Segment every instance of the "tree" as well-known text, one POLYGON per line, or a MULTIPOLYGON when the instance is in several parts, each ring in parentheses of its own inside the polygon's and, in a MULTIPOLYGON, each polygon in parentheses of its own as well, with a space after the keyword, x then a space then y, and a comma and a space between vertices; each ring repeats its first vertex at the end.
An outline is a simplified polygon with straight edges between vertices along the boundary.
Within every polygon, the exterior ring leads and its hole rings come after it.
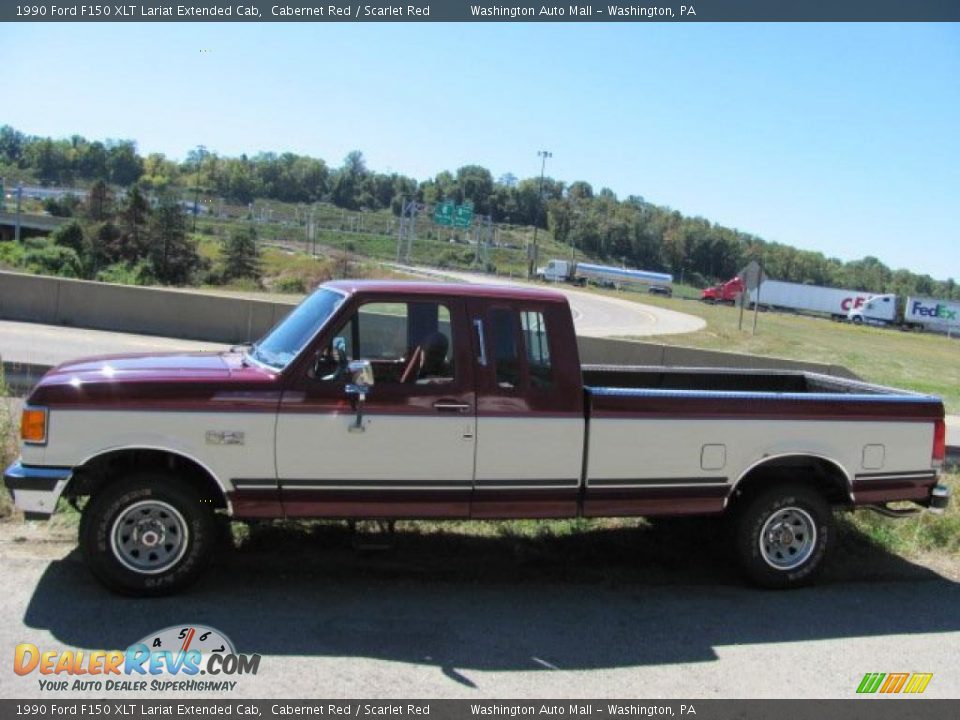
POLYGON ((101 223, 93 232, 87 234, 88 243, 84 257, 87 277, 95 278, 101 269, 119 260, 117 252, 122 234, 119 228, 111 220, 101 223))
POLYGON ((368 174, 363 156, 360 151, 352 151, 346 157, 343 165, 337 173, 333 183, 332 192, 333 204, 350 209, 356 209, 360 207, 360 195, 363 188, 362 186, 368 174))
POLYGON ((151 216, 149 226, 149 258, 157 279, 166 284, 186 284, 199 264, 199 256, 194 242, 187 236, 185 215, 179 202, 172 195, 163 195, 151 216))
POLYGON ((137 182, 143 173, 143 161, 136 151, 136 143, 130 140, 108 141, 106 165, 110 180, 118 185, 127 186, 137 182))
POLYGON ((7 163, 13 164, 17 164, 21 159, 26 141, 24 134, 16 130, 9 125, 0 126, 0 159, 7 163))
POLYGON ((571 200, 588 200, 593 198, 593 190, 591 185, 584 181, 575 181, 568 186, 567 195, 571 200))
POLYGON ((85 213, 87 218, 96 222, 102 221, 113 215, 114 203, 113 195, 108 185, 101 180, 97 180, 91 188, 88 196, 85 213))
POLYGON ((461 192, 463 199, 472 201, 478 214, 485 215, 489 213, 490 207, 490 198, 493 192, 493 179, 490 171, 483 167, 476 165, 469 165, 457 169, 456 180, 461 192))
POLYGON ((106 148, 102 142, 96 141, 86 145, 77 160, 77 168, 81 177, 102 181, 108 179, 109 175, 107 167, 108 154, 106 148))
POLYGON ((75 251, 79 256, 84 253, 85 245, 84 232, 82 227, 78 221, 74 220, 57 228, 52 235, 52 239, 56 245, 69 248, 75 251))
POLYGON ((224 279, 228 281, 243 278, 249 278, 257 280, 261 277, 261 271, 259 250, 257 244, 257 235, 256 230, 252 225, 246 228, 232 232, 225 242, 222 250, 224 258, 224 279))
POLYGON ((117 259, 129 262, 135 262, 145 256, 147 247, 146 227, 150 212, 149 202, 138 185, 134 185, 128 193, 119 217, 121 233, 116 253, 117 259))

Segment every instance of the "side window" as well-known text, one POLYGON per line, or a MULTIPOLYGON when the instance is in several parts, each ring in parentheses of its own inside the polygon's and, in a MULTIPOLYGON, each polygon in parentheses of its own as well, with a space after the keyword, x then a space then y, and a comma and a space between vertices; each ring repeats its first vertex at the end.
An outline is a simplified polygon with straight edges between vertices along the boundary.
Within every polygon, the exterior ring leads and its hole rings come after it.
POLYGON ((398 362, 407 357, 408 317, 407 304, 399 303, 369 303, 361 306, 357 314, 357 348, 353 348, 354 355, 350 359, 365 359, 373 361, 398 362))
POLYGON ((506 309, 493 309, 490 316, 492 325, 491 332, 497 386, 504 389, 514 389, 520 384, 520 371, 519 354, 516 339, 514 312, 506 309))
MULTIPOLYGON (((334 335, 344 340, 347 361, 360 359, 369 360, 373 366, 375 379, 378 384, 410 384, 419 385, 454 382, 455 376, 452 328, 449 307, 435 302, 414 302, 404 303, 375 302, 364 304, 334 335)), ((341 376, 330 374, 323 379, 336 380, 341 376)))
POLYGON ((527 358, 531 386, 537 388, 546 388, 552 386, 552 368, 545 320, 542 313, 531 311, 522 311, 520 315, 527 358))

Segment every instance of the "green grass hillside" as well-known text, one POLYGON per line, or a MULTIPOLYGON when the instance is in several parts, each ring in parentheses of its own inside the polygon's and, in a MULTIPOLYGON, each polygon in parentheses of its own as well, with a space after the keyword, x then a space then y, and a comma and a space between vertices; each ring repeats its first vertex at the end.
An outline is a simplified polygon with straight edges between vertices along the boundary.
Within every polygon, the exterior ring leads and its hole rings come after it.
POLYGON ((635 296, 638 301, 700 316, 707 321, 707 327, 697 332, 637 339, 690 347, 843 365, 870 382, 937 395, 943 398, 949 413, 960 414, 960 341, 937 334, 858 326, 820 318, 775 312, 760 312, 756 336, 751 333, 753 314, 745 311, 743 331, 738 329, 739 309, 721 305, 711 306, 687 300, 635 296))

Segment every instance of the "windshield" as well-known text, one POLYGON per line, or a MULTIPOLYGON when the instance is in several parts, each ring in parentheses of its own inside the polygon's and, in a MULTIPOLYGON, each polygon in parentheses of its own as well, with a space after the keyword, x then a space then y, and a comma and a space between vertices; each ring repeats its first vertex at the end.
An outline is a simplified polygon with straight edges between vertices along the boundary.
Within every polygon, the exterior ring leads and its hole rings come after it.
POLYGON ((338 308, 345 298, 342 294, 321 287, 301 303, 278 325, 265 337, 251 348, 249 356, 252 360, 277 369, 283 369, 297 356, 338 308))

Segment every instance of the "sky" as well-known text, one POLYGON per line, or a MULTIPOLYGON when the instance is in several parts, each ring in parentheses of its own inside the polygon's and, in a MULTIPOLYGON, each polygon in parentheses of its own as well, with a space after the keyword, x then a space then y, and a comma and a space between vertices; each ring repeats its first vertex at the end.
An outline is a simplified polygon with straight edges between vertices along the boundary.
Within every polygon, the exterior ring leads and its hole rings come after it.
POLYGON ((135 139, 141 152, 161 152, 180 160, 197 144, 224 155, 289 151, 316 156, 337 167, 350 150, 361 149, 371 169, 424 178, 471 163, 523 178, 540 174, 539 149, 550 150, 546 174, 567 182, 583 180, 625 196, 632 195, 775 241, 849 260, 873 254, 892 267, 960 279, 960 24, 749 24, 571 23, 461 24, 417 23, 109 24, 0 24, 0 122, 30 134, 135 139))

